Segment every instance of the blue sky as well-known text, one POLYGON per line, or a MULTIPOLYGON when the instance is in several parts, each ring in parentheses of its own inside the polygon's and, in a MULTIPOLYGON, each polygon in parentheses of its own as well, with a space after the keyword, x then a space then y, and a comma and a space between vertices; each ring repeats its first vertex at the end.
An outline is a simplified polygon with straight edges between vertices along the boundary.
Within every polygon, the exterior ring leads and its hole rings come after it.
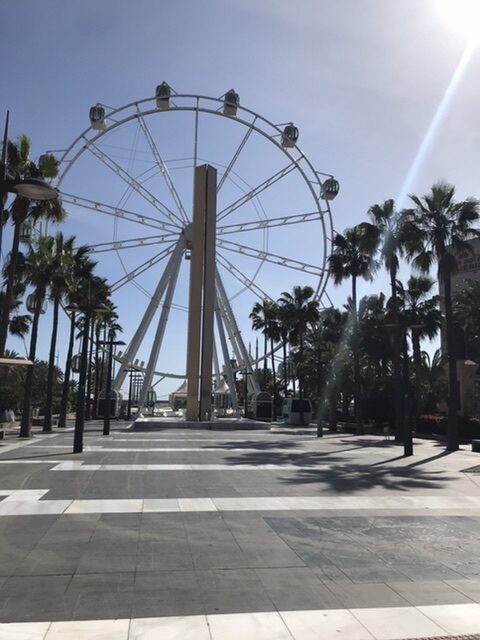
MULTIPOLYGON (((2 116, 10 108, 12 136, 26 132, 32 139, 34 157, 48 149, 65 149, 88 124, 88 109, 98 101, 115 108, 153 95, 155 86, 165 79, 178 92, 218 97, 233 86, 240 95, 241 104, 277 123, 293 120, 300 130, 299 145, 317 170, 335 174, 342 189, 332 208, 335 228, 340 231, 362 220, 369 206, 405 192, 423 193, 439 178, 455 183, 459 197, 478 196, 477 164, 479 100, 477 89, 479 54, 473 50, 447 101, 406 186, 405 181, 468 44, 468 34, 458 18, 466 4, 434 0, 300 0, 294 4, 283 0, 239 1, 205 0, 201 2, 160 0, 113 1, 3 0, 0 6, 2 33, 0 51, 5 64, 0 102, 2 116), (456 6, 457 20, 447 9, 456 6)), ((92 159, 78 164, 69 176, 77 195, 95 198, 111 197, 110 204, 117 204, 122 190, 92 159)), ((98 242, 135 236, 127 224, 116 230, 101 218, 72 211, 64 230, 84 241, 98 242)), ((271 250, 308 263, 316 261, 316 227, 272 233, 271 250)), ((202 125, 202 158, 225 165, 240 139, 240 132, 206 120, 202 125)), ((256 184, 278 170, 280 160, 269 147, 256 142, 246 148, 237 172, 248 184, 256 184)), ((169 160, 191 155, 191 122, 151 122, 169 160)), ((310 205, 300 185, 288 182, 260 200, 269 215, 303 212, 310 205)), ((185 314, 177 311, 159 369, 182 370, 184 355, 179 346, 185 314)), ((127 341, 139 319, 146 299, 133 286, 118 299, 127 341)), ((136 143, 133 128, 108 141, 119 162, 129 162, 133 172, 139 173, 146 145, 139 143, 134 156, 124 150, 136 143)), ((302 276, 277 270, 261 274, 272 298, 296 283, 303 284, 302 276)), ((235 303, 246 343, 253 339, 246 316, 254 300, 243 294, 235 303)), ((122 268, 103 254, 99 270, 113 281, 122 268)), ((44 317, 38 355, 45 357, 48 349, 48 316, 44 317)), ((335 305, 343 304, 349 291, 346 286, 328 288, 335 305)), ((366 285, 363 293, 387 290, 387 279, 382 273, 372 285, 366 285)), ((189 183, 179 166, 172 173, 181 185, 189 183)), ((131 252, 127 257, 130 268, 145 259, 131 252)), ((179 302, 186 289, 186 275, 180 277, 179 302)), ((230 184, 225 201, 241 192, 230 184)), ((255 235, 250 244, 260 247, 263 239, 255 235)), ((238 266, 247 273, 253 266, 239 261, 238 266)), ((156 278, 142 282, 150 292, 156 278)), ((132 196, 128 206, 141 206, 132 196)), ((60 363, 65 349, 59 345, 60 363)))

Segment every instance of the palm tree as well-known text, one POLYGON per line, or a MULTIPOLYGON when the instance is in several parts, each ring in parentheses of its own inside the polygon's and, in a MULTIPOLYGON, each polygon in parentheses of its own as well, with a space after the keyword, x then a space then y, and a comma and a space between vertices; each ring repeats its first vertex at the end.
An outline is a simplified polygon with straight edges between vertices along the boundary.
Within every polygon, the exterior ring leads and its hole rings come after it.
MULTIPOLYGON (((49 288, 50 292, 50 298, 53 303, 53 316, 50 346, 47 385, 47 390, 43 431, 49 433, 52 429, 53 386, 54 380, 55 356, 58 327, 58 320, 60 304, 72 285, 71 280, 73 275, 74 255, 74 244, 75 238, 72 236, 66 240, 60 231, 55 237, 53 256, 53 270, 49 288)), ((89 251, 85 246, 83 252, 89 251)))
POLYGON ((252 327, 253 329, 262 333, 264 337, 264 357, 263 355, 264 364, 263 385, 265 390, 267 383, 267 356, 269 335, 268 334, 269 326, 274 316, 274 307, 275 303, 271 300, 266 298, 260 302, 255 303, 249 316, 249 318, 252 322, 252 327))
POLYGON ((276 320, 280 339, 282 343, 283 376, 284 396, 285 398, 287 396, 289 377, 289 364, 287 354, 287 346, 291 329, 289 315, 285 308, 280 304, 277 303, 276 308, 277 306, 276 320))
POLYGON ((444 183, 434 184, 429 194, 419 197, 411 194, 410 198, 415 206, 405 212, 409 230, 408 255, 413 261, 414 268, 427 274, 435 261, 437 263, 438 277, 443 287, 443 294, 445 313, 445 328, 449 376, 448 422, 446 447, 450 452, 459 448, 458 436, 458 412, 459 400, 455 346, 455 331, 453 314, 451 278, 457 268, 457 257, 459 251, 472 251, 468 240, 478 236, 480 232, 473 226, 480 218, 479 202, 472 198, 457 203, 454 198, 455 188, 451 185, 444 183))
MULTIPOLYGON (((65 213, 59 199, 46 201, 33 201, 17 195, 8 211, 13 224, 13 239, 7 268, 6 289, 2 304, 0 315, 0 356, 4 354, 8 331, 9 319, 14 300, 13 291, 17 272, 21 226, 26 222, 35 223, 40 220, 58 222, 64 219, 65 213)), ((30 151, 31 143, 27 136, 21 135, 16 144, 9 142, 8 149, 8 173, 17 179, 24 179, 28 177, 54 178, 58 172, 58 162, 53 155, 47 154, 41 156, 41 161, 36 165, 30 158, 30 151)))
MULTIPOLYGON (((39 320, 55 267, 55 258, 54 251, 55 239, 50 236, 44 236, 33 242, 28 248, 23 269, 23 281, 34 288, 33 295, 34 309, 29 351, 29 358, 32 362, 35 360, 39 320)), ((20 437, 30 437, 31 419, 30 413, 32 395, 33 367, 28 367, 26 374, 20 437)))
POLYGON ((351 313, 352 323, 352 345, 354 365, 354 394, 355 416, 358 434, 363 434, 363 424, 361 410, 361 387, 358 320, 357 297, 357 281, 359 277, 367 280, 371 280, 377 264, 373 257, 375 243, 368 241, 368 236, 363 225, 358 225, 345 230, 343 235, 337 233, 333 243, 334 247, 333 252, 328 258, 329 270, 333 277, 335 285, 339 285, 346 279, 351 278, 352 286, 351 300, 352 304, 351 313))
POLYGON ((304 392, 304 339, 307 328, 317 322, 319 318, 318 302, 315 298, 315 293, 312 287, 308 286, 303 287, 299 286, 295 286, 291 294, 287 292, 283 292, 278 302, 279 306, 284 308, 284 312, 289 317, 289 321, 291 328, 291 333, 295 332, 298 337, 299 353, 299 361, 300 365, 298 369, 300 412, 300 424, 304 425, 304 408, 303 404, 304 392))
POLYGON ((388 199, 382 204, 376 204, 370 207, 368 213, 374 227, 369 234, 372 238, 376 233, 382 262, 389 274, 391 291, 390 308, 391 321, 394 327, 393 338, 393 379, 395 418, 395 431, 397 440, 401 439, 402 430, 402 382, 400 354, 401 350, 399 315, 399 304, 397 290, 397 274, 399 266, 399 257, 404 256, 405 246, 405 228, 403 215, 395 210, 395 204, 393 199, 388 199))
MULTIPOLYGON (((69 289, 66 296, 69 304, 73 303, 79 305, 87 300, 92 291, 98 290, 102 287, 93 274, 95 268, 97 263, 89 258, 87 246, 79 246, 73 256, 72 275, 69 279, 69 289)), ((76 323, 76 312, 70 312, 70 327, 69 340, 65 368, 62 394, 58 425, 60 427, 66 427, 66 421, 70 384, 71 366, 72 362, 76 323)))
POLYGON ((431 340, 437 335, 441 328, 442 318, 439 308, 439 296, 431 294, 434 283, 433 279, 425 276, 411 276, 407 283, 407 287, 399 289, 400 309, 405 321, 405 327, 410 329, 415 373, 415 407, 418 413, 420 409, 420 386, 422 362, 421 340, 427 338, 431 340))

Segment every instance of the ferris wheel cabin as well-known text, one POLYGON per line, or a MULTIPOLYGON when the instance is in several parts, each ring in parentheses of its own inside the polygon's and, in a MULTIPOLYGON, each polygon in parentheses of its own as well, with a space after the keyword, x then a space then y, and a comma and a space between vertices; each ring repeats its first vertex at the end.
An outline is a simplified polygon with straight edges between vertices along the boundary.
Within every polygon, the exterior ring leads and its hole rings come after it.
POLYGON ((91 125, 93 129, 98 130, 106 130, 105 119, 105 110, 102 106, 98 104, 90 108, 89 116, 91 125))
POLYGON ((169 103, 171 95, 171 87, 165 81, 156 87, 155 95, 156 97, 156 105, 158 109, 169 109, 169 103))
POLYGON ((294 147, 298 140, 299 135, 299 131, 297 127, 292 124, 288 124, 284 129, 282 133, 282 146, 286 148, 290 148, 294 147))
POLYGON ((224 104, 223 111, 224 115, 231 116, 236 116, 237 110, 239 106, 239 94, 232 89, 225 94, 224 99, 224 104))
POLYGON ((325 200, 332 200, 338 195, 339 189, 339 182, 332 177, 330 177, 322 183, 321 190, 321 197, 325 200))

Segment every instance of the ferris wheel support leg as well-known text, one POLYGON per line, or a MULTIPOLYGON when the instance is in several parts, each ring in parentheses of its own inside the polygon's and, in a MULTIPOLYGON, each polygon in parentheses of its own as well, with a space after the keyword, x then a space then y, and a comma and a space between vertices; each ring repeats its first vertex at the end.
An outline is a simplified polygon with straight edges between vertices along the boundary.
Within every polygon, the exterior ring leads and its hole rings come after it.
POLYGON ((122 357, 122 363, 115 378, 112 388, 118 391, 122 386, 127 375, 127 371, 134 361, 135 357, 148 329, 156 311, 160 303, 171 276, 173 266, 182 254, 184 247, 184 241, 183 236, 181 236, 170 258, 166 268, 160 279, 156 289, 146 310, 138 328, 135 333, 128 347, 122 357))
POLYGON ((230 390, 232 403, 232 408, 236 411, 238 408, 238 401, 236 391, 234 375, 229 356, 228 346, 225 335, 221 312, 218 302, 218 298, 216 298, 216 304, 215 313, 218 331, 224 362, 227 379, 230 390))
POLYGON ((213 357, 214 373, 216 385, 218 387, 221 383, 221 373, 220 369, 218 355, 215 341, 214 339, 213 346, 213 357))
POLYGON ((215 288, 215 240, 216 218, 216 197, 217 173, 215 167, 203 165, 195 168, 194 202, 193 209, 191 266, 190 273, 188 331, 187 350, 187 420, 209 420, 211 414, 213 339, 214 335, 213 326, 215 288))
POLYGON ((216 276, 216 282, 218 294, 226 316, 226 325, 233 348, 242 365, 250 375, 247 375, 247 386, 251 393, 258 393, 260 388, 253 372, 249 355, 242 338, 229 301, 223 283, 217 269, 216 276))
POLYGON ((139 410, 141 411, 144 406, 148 390, 151 388, 154 373, 157 363, 163 340, 172 302, 173 297, 176 286, 182 256, 180 252, 176 258, 175 262, 172 266, 172 270, 168 286, 163 304, 160 318, 154 340, 140 394, 139 401, 139 410))

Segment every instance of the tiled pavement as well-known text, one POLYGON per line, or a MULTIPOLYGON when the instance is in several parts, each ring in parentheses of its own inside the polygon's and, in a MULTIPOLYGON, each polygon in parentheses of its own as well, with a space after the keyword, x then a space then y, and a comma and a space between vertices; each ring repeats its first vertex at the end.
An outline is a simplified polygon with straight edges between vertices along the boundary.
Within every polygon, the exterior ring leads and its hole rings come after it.
POLYGON ((400 446, 376 437, 329 434, 318 440, 310 430, 242 431, 233 432, 172 429, 163 432, 137 433, 119 424, 106 439, 93 423, 87 433, 83 455, 71 455, 72 431, 34 438, 27 444, 11 438, 0 444, 0 623, 0 640, 12 638, 36 639, 105 638, 113 639, 182 638, 308 639, 342 637, 350 639, 440 637, 480 632, 480 475, 470 472, 480 459, 468 450, 447 455, 436 442, 416 442, 414 458, 403 459, 400 446))

